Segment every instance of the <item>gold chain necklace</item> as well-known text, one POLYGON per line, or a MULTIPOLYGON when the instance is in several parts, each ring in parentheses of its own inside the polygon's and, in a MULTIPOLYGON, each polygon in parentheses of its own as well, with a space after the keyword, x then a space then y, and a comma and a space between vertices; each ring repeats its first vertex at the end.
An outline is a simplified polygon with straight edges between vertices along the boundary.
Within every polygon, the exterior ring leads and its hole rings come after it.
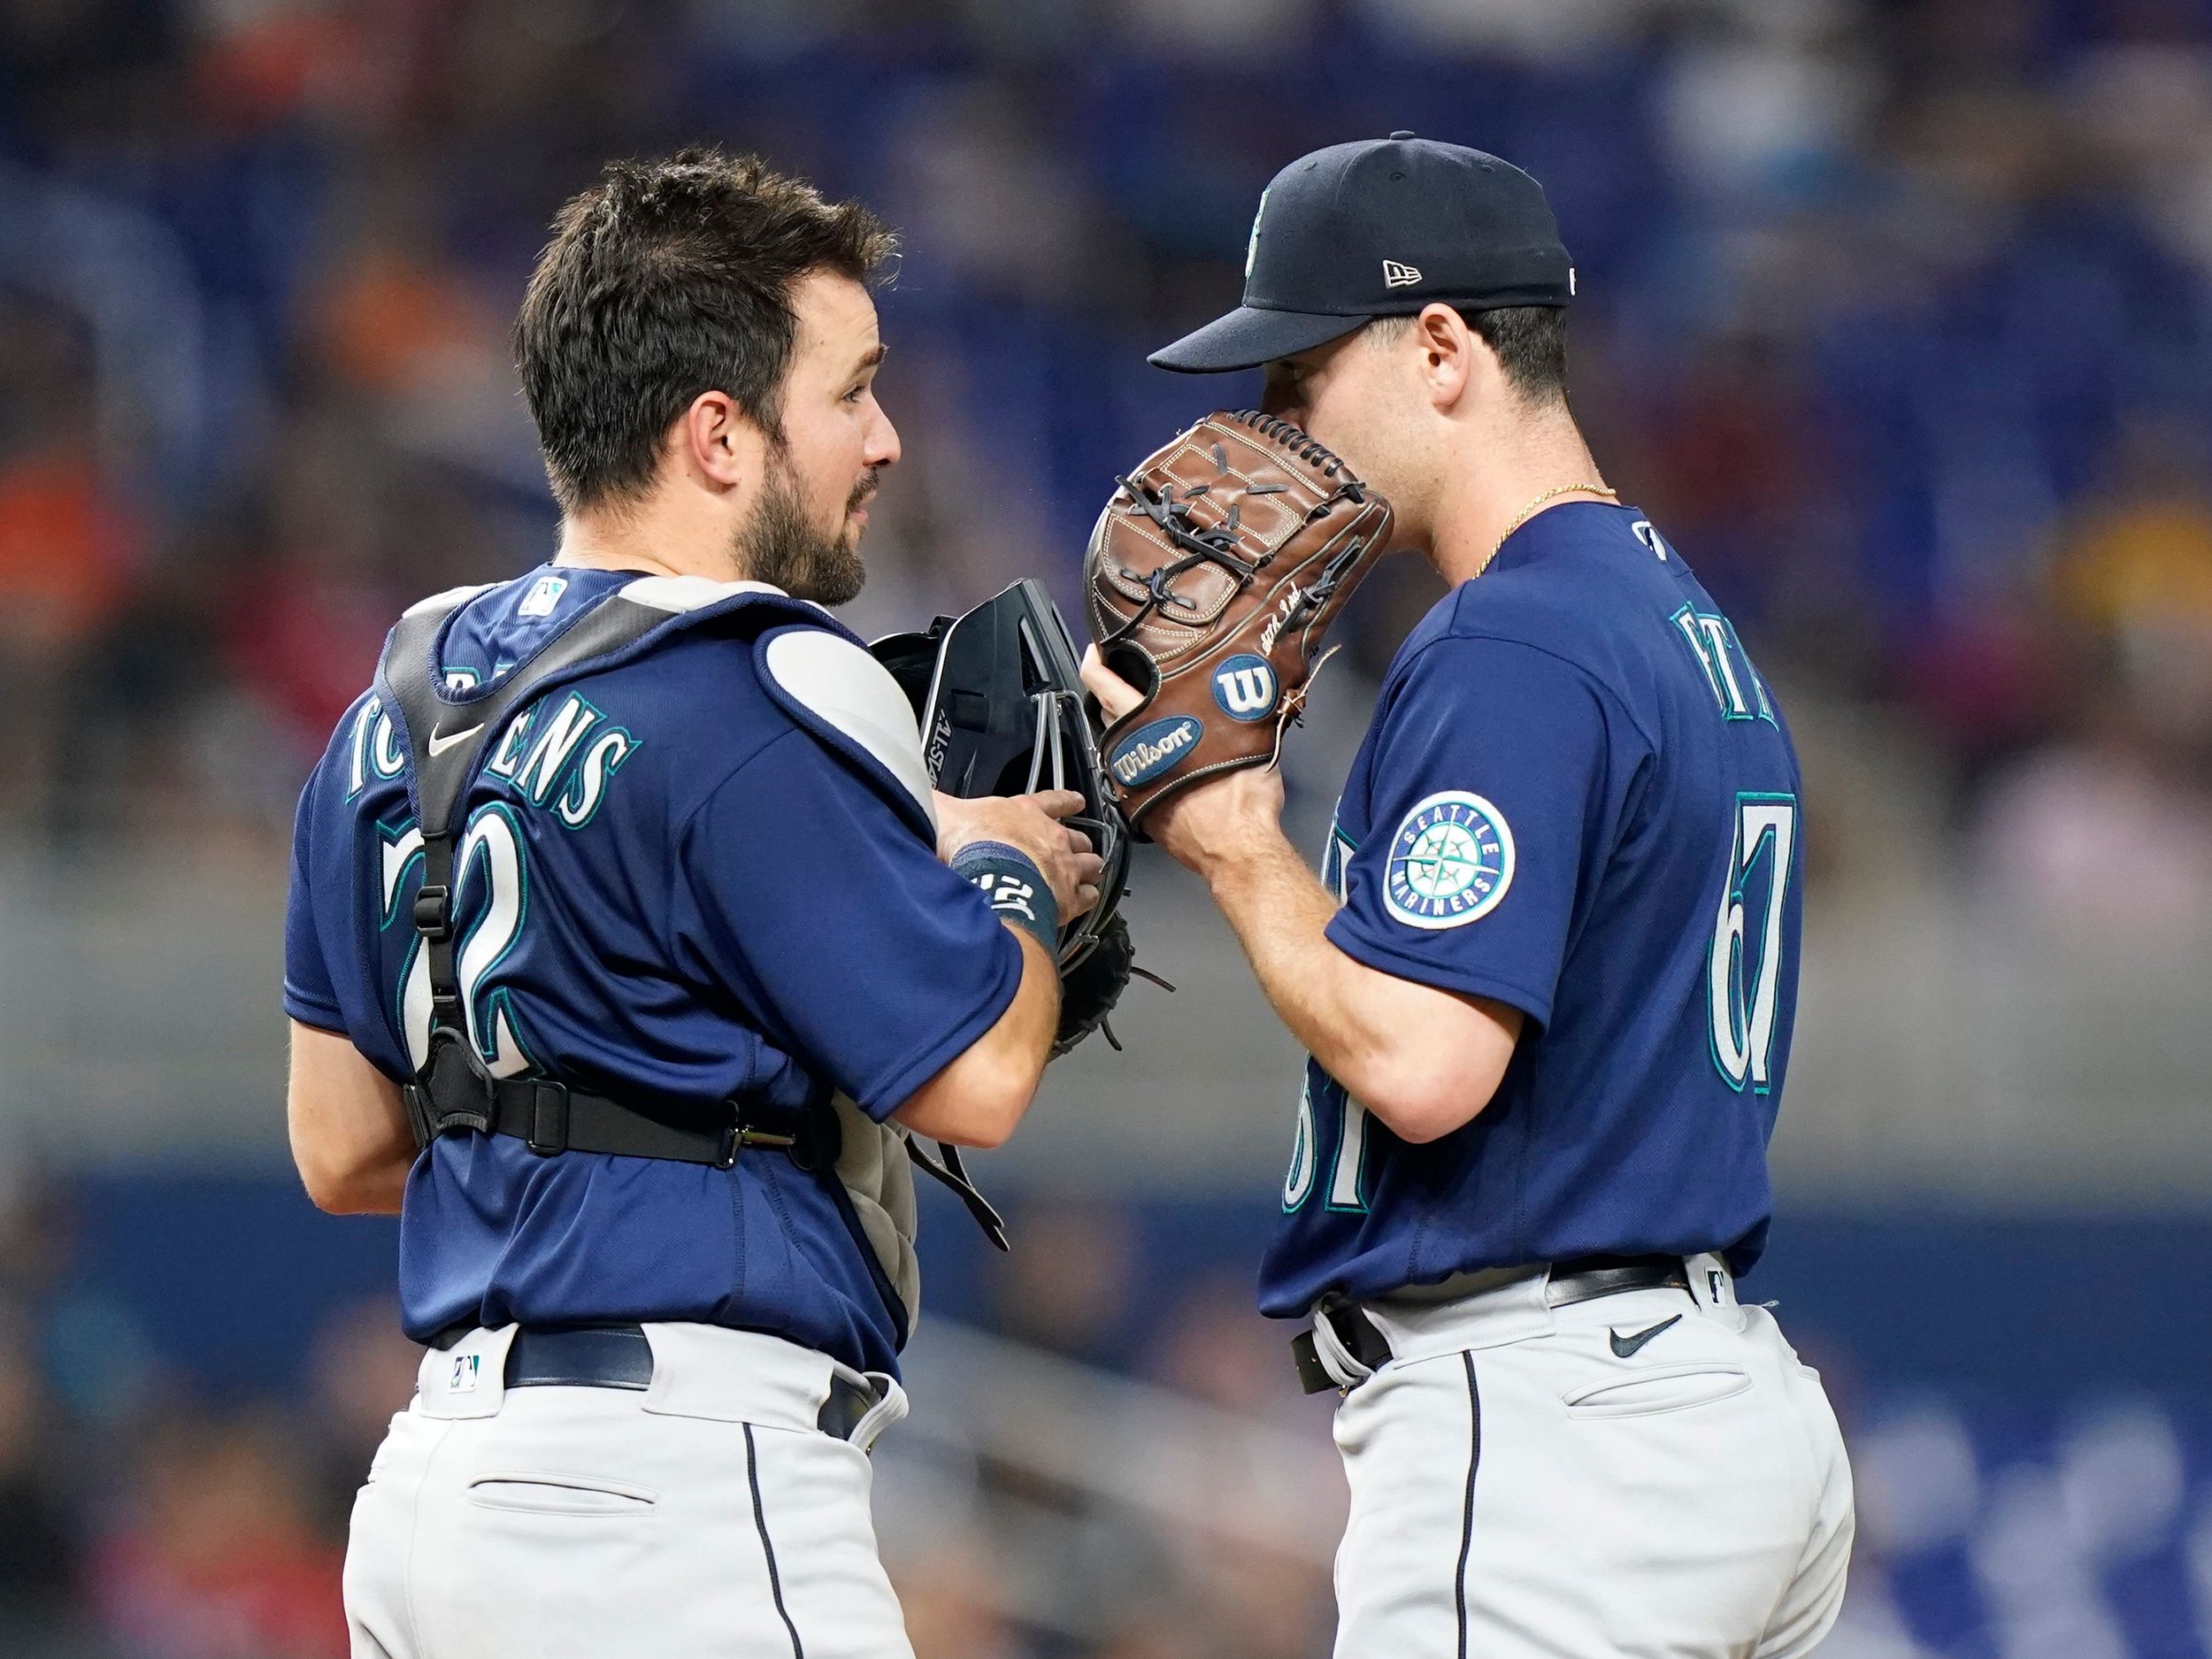
POLYGON ((1556 487, 1542 493, 1528 503, 1509 525, 1476 573, 1480 574, 1494 558, 1505 541, 1546 503, 1558 497, 1571 494, 1587 493, 1618 501, 1618 492, 1601 485, 1584 483, 1556 487))

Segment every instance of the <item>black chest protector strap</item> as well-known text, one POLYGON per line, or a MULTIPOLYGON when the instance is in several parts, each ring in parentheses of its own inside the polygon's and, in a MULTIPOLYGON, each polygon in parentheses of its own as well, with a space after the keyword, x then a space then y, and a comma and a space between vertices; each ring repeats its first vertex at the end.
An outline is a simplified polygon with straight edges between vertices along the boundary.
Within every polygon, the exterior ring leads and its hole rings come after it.
POLYGON ((601 602, 541 650, 480 694, 450 700, 437 690, 436 647, 451 607, 424 609, 403 617, 393 632, 378 670, 377 687, 404 736, 411 764, 411 787, 423 841, 424 875, 411 915, 424 956, 432 1001, 427 1058, 403 1094, 418 1146, 459 1131, 510 1135, 545 1156, 572 1149, 731 1167, 741 1146, 766 1145, 795 1149, 806 1126, 780 1112, 780 1133, 751 1125, 736 1102, 711 1123, 681 1122, 540 1077, 492 1078, 468 1033, 457 970, 455 903, 458 814, 485 752, 503 733, 511 716, 552 680, 588 662, 623 649, 669 618, 669 612, 615 595, 601 602))

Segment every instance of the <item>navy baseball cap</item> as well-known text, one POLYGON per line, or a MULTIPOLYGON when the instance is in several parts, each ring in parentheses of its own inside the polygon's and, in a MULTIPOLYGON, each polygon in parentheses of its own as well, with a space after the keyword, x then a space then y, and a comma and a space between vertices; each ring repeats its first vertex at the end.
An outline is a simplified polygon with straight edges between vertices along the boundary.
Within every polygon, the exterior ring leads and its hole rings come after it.
POLYGON ((1263 194, 1248 243, 1243 303, 1236 310, 1149 356, 1154 366, 1190 373, 1247 369, 1328 342, 1378 317, 1412 314, 1437 301, 1470 310, 1514 306, 1566 306, 1574 294, 1574 273, 1541 187, 1529 174, 1494 156, 1400 131, 1385 139, 1333 145, 1283 168, 1263 194))

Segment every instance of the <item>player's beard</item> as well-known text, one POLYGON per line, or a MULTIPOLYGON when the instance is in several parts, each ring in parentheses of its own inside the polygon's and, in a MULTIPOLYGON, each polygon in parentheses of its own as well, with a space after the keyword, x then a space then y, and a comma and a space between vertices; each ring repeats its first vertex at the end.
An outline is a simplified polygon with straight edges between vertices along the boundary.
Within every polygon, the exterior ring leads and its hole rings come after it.
POLYGON ((859 595, 866 575, 849 516, 875 488, 879 472, 872 468, 850 495, 838 532, 827 534, 808 518, 803 500, 781 446, 773 446, 760 498, 736 536, 736 564, 749 579, 770 583, 795 596, 829 606, 841 605, 859 595))

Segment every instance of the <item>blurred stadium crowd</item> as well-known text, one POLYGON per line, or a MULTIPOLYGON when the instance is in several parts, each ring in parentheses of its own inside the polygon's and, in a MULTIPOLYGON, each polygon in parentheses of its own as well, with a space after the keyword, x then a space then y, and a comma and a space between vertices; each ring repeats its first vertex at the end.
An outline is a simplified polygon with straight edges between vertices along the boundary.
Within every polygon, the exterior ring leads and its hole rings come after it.
MULTIPOLYGON (((399 605, 440 586, 512 572, 547 552, 550 523, 503 332, 549 211, 604 158, 706 138, 763 152, 879 207, 906 234, 884 392, 910 445, 876 533, 863 619, 899 625, 1041 565, 1066 579, 1106 480, 1214 392, 1146 369, 1141 357, 1233 293, 1253 201, 1276 165, 1313 144, 1402 126, 1495 148, 1547 181, 1584 277, 1573 334, 1578 404, 1613 478, 1687 550, 1778 679, 1831 695, 1934 772, 1973 865, 2024 899, 2116 926, 2212 924, 2205 760, 2212 746, 2212 64, 2198 0, 1099 0, 1037 8, 1013 0, 380 3, 361 0, 8 0, 0 19, 0 676, 12 717, 0 812, 49 836, 272 831, 399 605)), ((1371 672, 1428 589, 1410 570, 1367 611, 1371 672)))
MULTIPOLYGON (((279 868, 295 791, 402 606, 432 589, 509 574, 548 555, 554 522, 506 354, 505 327, 551 211, 608 157, 718 141, 866 198, 904 233, 881 392, 908 444, 870 534, 863 631, 903 626, 1041 570, 1064 593, 1108 479, 1217 395, 1141 362, 1235 292, 1253 203, 1277 166, 1317 144, 1403 127, 1499 151, 1546 182, 1582 273, 1572 334, 1576 403, 1609 477, 1689 554, 1806 727, 1809 772, 1841 780, 1816 818, 1842 898, 1893 792, 1930 801, 1907 856, 2039 920, 2098 939, 2212 939, 2212 5, 2185 0, 0 0, 0 839, 82 858, 196 846, 279 868)), ((204 1413, 127 1380, 162 1371, 68 1263, 67 1203, 28 1187, 0 1224, 0 1652, 255 1659, 343 1652, 334 1579, 347 1498, 413 1365, 382 1304, 333 1311, 288 1408, 204 1413)), ((2185 1496, 2212 1444, 2138 1412, 1981 1447, 1936 1402, 1865 1443, 1869 1581, 1885 1599, 1834 1644, 1838 1655, 2201 1655, 2212 1616, 2212 1526, 2192 1523, 2185 1496), (2145 1602, 2097 1578, 2154 1511, 2165 1587, 2145 1602)), ((1324 1650, 1326 1566, 1295 1549, 1179 1535, 1171 1523, 1081 1524, 1014 1603, 983 1521, 901 1562, 921 1658, 1273 1659, 1324 1650), (1053 1601, 1125 1602, 1119 1622, 1053 1601)), ((1280 1386, 1279 1343, 1230 1283, 1102 1336, 1121 1223, 1079 1217, 1046 1233, 987 1317, 1021 1341, 1249 1412, 1256 1375, 1280 1386)), ((1351 656, 1372 677, 1433 588, 1409 568, 1362 595, 1351 656)), ((972 1489, 1064 1510, 1048 1475, 978 1458, 972 1489)), ((1322 1422, 1294 1397, 1269 1406, 1325 1454, 1322 1422)))

